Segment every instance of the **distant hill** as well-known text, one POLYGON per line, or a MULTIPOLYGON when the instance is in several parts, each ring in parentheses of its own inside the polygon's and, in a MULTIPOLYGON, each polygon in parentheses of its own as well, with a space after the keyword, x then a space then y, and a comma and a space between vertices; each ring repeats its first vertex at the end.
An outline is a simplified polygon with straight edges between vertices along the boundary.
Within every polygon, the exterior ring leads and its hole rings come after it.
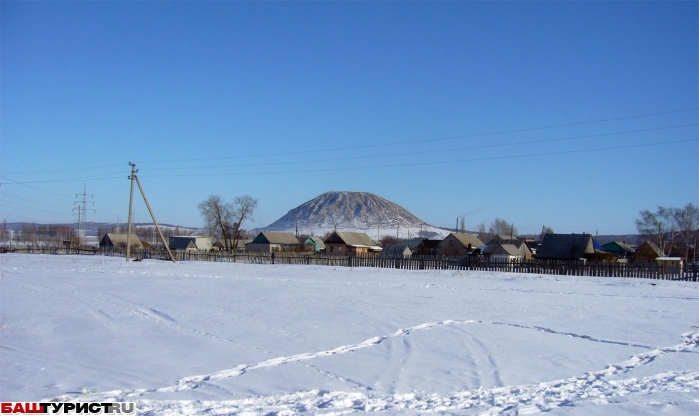
POLYGON ((261 230, 288 232, 295 232, 296 228, 303 234, 321 234, 334 229, 346 231, 361 231, 365 232, 375 239, 380 235, 396 235, 417 237, 421 229, 424 237, 433 237, 439 235, 447 235, 448 231, 429 225, 399 205, 377 195, 366 192, 327 192, 291 210, 285 215, 261 230))

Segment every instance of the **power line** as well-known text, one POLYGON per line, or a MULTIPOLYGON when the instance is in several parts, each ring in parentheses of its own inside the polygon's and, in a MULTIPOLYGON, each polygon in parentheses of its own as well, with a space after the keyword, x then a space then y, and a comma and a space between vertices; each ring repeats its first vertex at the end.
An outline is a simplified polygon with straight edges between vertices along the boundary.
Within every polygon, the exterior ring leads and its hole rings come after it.
POLYGON ((645 147, 680 143, 699 142, 699 139, 690 139, 686 140, 681 140, 662 142, 607 147, 550 152, 546 152, 518 155, 498 156, 481 158, 461 159, 444 161, 424 162, 368 166, 301 170, 277 171, 230 173, 195 174, 169 175, 148 175, 148 177, 200 177, 223 176, 241 176, 252 175, 275 174, 302 173, 357 170, 370 169, 393 168, 397 167, 418 166, 458 163, 519 158, 555 155, 568 154, 620 149, 645 147))
POLYGON ((11 184, 16 184, 24 186, 28 188, 32 189, 49 194, 50 194, 66 198, 73 198, 68 196, 48 191, 34 187, 30 186, 25 183, 19 182, 6 177, 4 177, 2 184, 6 185, 10 185, 7 183, 3 181, 6 180, 12 182, 11 184))
MULTIPOLYGON (((372 159, 373 158, 403 156, 440 153, 512 146, 555 142, 562 141, 636 133, 656 131, 698 126, 699 122, 681 125, 622 131, 548 139, 534 140, 517 142, 501 143, 445 149, 417 151, 397 153, 389 153, 377 155, 359 156, 338 158, 318 159, 298 161, 257 163, 253 164, 222 165, 216 166, 188 167, 179 167, 157 168, 145 169, 146 171, 183 170, 211 169, 218 168, 260 166, 289 165, 309 163, 332 162, 350 160, 372 159)), ((60 179, 49 179, 19 182, 10 180, 15 184, 56 183, 82 181, 88 179, 94 181, 120 179, 124 177, 117 172, 111 172, 102 174, 60 179), (120 175, 118 176, 108 176, 110 175, 120 175)), ((208 174, 207 176, 212 176, 216 174, 208 174)))
POLYGON ((47 170, 25 171, 19 171, 3 172, 3 174, 26 174, 45 173, 49 173, 68 172, 73 171, 88 170, 101 169, 123 165, 123 163, 115 163, 106 165, 89 167, 79 168, 64 169, 52 170, 47 170))
MULTIPOLYGON (((381 147, 451 140, 462 138, 471 138, 541 130, 599 123, 634 119, 696 111, 699 107, 686 109, 627 116, 578 122, 509 130, 452 136, 437 138, 402 141, 365 145, 286 152, 206 158, 169 159, 144 161, 138 162, 142 164, 149 163, 163 163, 236 159, 292 155, 318 153, 381 147)), ((101 177, 111 175, 116 175, 116 173, 98 175, 38 181, 14 181, 8 178, 4 178, 16 184, 70 182, 101 178, 105 180, 116 179, 121 177, 101 177)), ((65 172, 85 170, 100 169, 122 165, 122 163, 114 163, 105 165, 77 168, 51 170, 19 171, 3 172, 3 174, 29 174, 65 172)), ((6 153, 2 156, 8 156, 28 166, 33 166, 6 153)), ((292 162, 296 163, 309 163, 307 162, 292 162)), ((44 192, 49 192, 38 189, 32 188, 44 192)), ((200 167, 203 169, 212 167, 200 167)), ((428 151, 431 153, 436 151, 428 151)))
MULTIPOLYGON (((94 181, 110 180, 117 179, 123 179, 123 175, 118 176, 100 177, 106 175, 115 175, 118 173, 112 173, 108 174, 98 175, 84 177, 80 177, 60 179, 50 179, 42 180, 24 181, 20 182, 11 180, 13 183, 7 185, 18 184, 28 186, 25 184, 50 183, 61 183, 78 182, 87 180, 94 181)), ((10 180, 8 177, 4 179, 10 180)))
POLYGON ((523 128, 493 132, 470 134, 428 139, 424 139, 408 141, 403 141, 375 144, 343 147, 323 149, 298 151, 249 155, 245 155, 205 158, 193 158, 162 160, 139 161, 140 164, 151 163, 166 163, 217 160, 249 158, 262 157, 292 155, 346 150, 350 150, 420 143, 424 143, 457 139, 462 138, 471 138, 513 133, 516 133, 582 125, 641 118, 663 115, 674 114, 699 110, 699 108, 689 108, 691 109, 676 110, 664 112, 628 116, 579 122, 527 128, 523 128))
POLYGON ((697 126, 699 123, 682 125, 634 130, 586 135, 575 136, 560 138, 546 139, 516 142, 483 145, 435 150, 427 150, 397 153, 388 153, 376 155, 321 159, 281 162, 272 162, 248 164, 225 165, 211 166, 185 167, 180 166, 178 167, 158 168, 144 169, 144 171, 187 170, 210 169, 236 167, 267 166, 282 165, 331 162, 389 157, 430 154, 439 153, 492 148, 523 145, 546 143, 579 139, 586 138, 601 137, 634 133, 665 130, 697 126))
POLYGON ((28 198, 10 193, 5 190, 2 192, 2 196, 5 197, 15 198, 23 200, 40 204, 48 205, 61 206, 65 206, 65 204, 35 200, 30 198, 28 198))
POLYGON ((16 210, 27 211, 25 210, 54 214, 61 215, 65 215, 65 212, 49 211, 29 206, 10 206, 4 205, 8 203, 15 205, 17 205, 12 202, 7 201, 3 201, 0 205, 1 207, 12 210, 16 210))

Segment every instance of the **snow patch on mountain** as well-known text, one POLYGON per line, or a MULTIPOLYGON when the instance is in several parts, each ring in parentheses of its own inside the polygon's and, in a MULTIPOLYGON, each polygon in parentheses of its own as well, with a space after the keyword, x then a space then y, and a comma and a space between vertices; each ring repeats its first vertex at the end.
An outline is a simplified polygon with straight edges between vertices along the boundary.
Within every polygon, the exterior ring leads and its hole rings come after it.
POLYGON ((291 210, 285 215, 262 230, 285 232, 296 232, 297 228, 299 233, 321 235, 330 230, 366 232, 370 236, 378 238, 385 235, 398 235, 403 238, 421 236, 426 237, 446 236, 450 232, 445 230, 429 225, 402 207, 377 195, 366 192, 327 192, 291 210))

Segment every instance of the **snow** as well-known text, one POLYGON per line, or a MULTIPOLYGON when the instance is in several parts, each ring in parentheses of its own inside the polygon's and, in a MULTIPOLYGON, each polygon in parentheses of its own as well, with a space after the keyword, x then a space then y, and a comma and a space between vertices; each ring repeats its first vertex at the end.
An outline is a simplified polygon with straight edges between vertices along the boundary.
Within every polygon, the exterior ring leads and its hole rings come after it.
POLYGON ((111 257, 2 254, 0 258, 0 400, 6 401, 136 401, 140 414, 341 414, 379 411, 389 414, 531 414, 545 412, 568 415, 609 414, 697 414, 699 407, 699 286, 695 283, 633 279, 524 275, 492 272, 410 271, 389 269, 155 261, 129 262, 111 257))
POLYGON ((422 237, 428 239, 442 239, 455 231, 452 231, 427 225, 419 226, 402 226, 399 228, 372 227, 361 223, 346 227, 342 226, 336 226, 331 223, 320 223, 308 224, 301 223, 285 227, 281 227, 257 229, 254 231, 260 231, 267 230, 271 231, 296 234, 297 228, 300 235, 313 235, 322 236, 328 232, 336 231, 359 232, 364 233, 376 241, 380 240, 380 237, 389 236, 396 237, 402 239, 410 239, 422 237))
POLYGON ((322 236, 327 232, 338 231, 363 232, 378 241, 384 236, 394 236, 407 239, 419 237, 428 238, 445 238, 450 232, 446 230, 428 225, 401 206, 376 195, 366 192, 327 192, 291 210, 281 218, 264 228, 253 230, 258 232, 262 230, 291 233, 322 236))

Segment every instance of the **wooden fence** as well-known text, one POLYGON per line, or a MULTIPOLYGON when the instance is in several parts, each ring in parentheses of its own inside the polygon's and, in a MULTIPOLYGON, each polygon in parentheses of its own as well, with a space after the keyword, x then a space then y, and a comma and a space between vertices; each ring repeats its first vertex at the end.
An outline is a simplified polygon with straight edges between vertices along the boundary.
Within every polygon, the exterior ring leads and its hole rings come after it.
MULTIPOLYGON (((699 282, 699 264, 688 264, 682 268, 649 263, 623 263, 543 260, 521 261, 497 261, 481 256, 444 257, 440 256, 420 256, 408 258, 390 258, 370 255, 356 256, 334 256, 310 253, 239 253, 192 251, 174 251, 175 261, 197 261, 234 262, 258 264, 295 264, 352 267, 366 267, 389 268, 412 270, 464 270, 581 276, 640 278, 699 282)), ((0 247, 0 252, 52 254, 104 255, 108 256, 125 257, 125 249, 96 249, 92 247, 41 247, 10 248, 0 247)), ((169 260, 167 251, 158 249, 134 249, 131 254, 138 259, 148 259, 169 260)))

